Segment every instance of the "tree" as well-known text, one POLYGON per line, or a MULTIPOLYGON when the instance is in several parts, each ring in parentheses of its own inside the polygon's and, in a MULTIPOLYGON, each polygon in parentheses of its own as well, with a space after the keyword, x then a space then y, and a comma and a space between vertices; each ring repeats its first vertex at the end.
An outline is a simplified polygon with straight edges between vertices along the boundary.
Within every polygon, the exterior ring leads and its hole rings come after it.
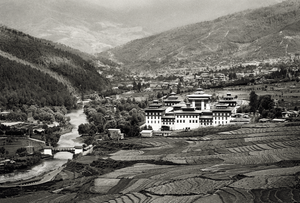
POLYGON ((5 150, 6 151, 4 147, 1 147, 0 150, 0 154, 5 154, 5 150))
POLYGON ((162 93, 160 92, 157 93, 157 97, 158 99, 162 97, 163 97, 162 93))
POLYGON ((258 104, 258 97, 256 93, 254 92, 256 91, 251 91, 250 96, 250 100, 249 98, 250 102, 249 104, 250 108, 251 113, 252 112, 256 112, 258 104))
POLYGON ((181 87, 181 83, 179 82, 177 86, 177 92, 175 93, 180 94, 181 93, 180 89, 181 87))
POLYGON ((27 153, 26 148, 19 148, 16 150, 16 154, 18 154, 20 156, 25 156, 27 153))
POLYGON ((82 135, 83 134, 88 134, 90 131, 90 124, 86 123, 84 124, 80 124, 78 127, 78 133, 82 135))
POLYGON ((137 84, 135 80, 134 80, 132 84, 133 86, 133 90, 137 90, 137 84))
POLYGON ((138 91, 139 91, 140 93, 141 89, 142 86, 140 81, 137 86, 138 91))
POLYGON ((263 109, 270 110, 274 108, 274 104, 275 105, 273 100, 270 95, 265 95, 260 97, 259 96, 259 100, 258 102, 260 106, 262 106, 263 109))

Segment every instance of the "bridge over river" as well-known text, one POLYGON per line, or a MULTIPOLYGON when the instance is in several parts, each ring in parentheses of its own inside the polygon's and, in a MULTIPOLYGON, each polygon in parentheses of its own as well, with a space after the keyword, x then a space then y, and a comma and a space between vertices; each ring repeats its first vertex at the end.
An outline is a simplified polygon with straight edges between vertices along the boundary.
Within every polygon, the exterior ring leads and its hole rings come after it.
POLYGON ((66 147, 59 147, 45 146, 44 149, 44 154, 51 155, 51 156, 57 152, 61 152, 65 151, 70 152, 76 154, 82 153, 83 151, 83 146, 66 147))

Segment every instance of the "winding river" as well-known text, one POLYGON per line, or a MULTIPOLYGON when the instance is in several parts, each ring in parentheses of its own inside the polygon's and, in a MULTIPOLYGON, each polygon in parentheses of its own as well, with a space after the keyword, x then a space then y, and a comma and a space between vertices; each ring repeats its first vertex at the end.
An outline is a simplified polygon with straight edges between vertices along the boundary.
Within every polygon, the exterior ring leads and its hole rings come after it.
MULTIPOLYGON (((0 183, 11 182, 22 180, 30 179, 60 167, 61 166, 66 163, 68 159, 72 159, 73 155, 72 153, 66 152, 59 152, 54 155, 54 159, 49 160, 45 160, 40 164, 35 166, 29 170, 1 175, 0 178, 0 183)), ((72 124, 73 128, 71 132, 69 133, 63 134, 60 138, 58 145, 60 147, 73 147, 77 145, 84 144, 77 139, 80 135, 78 133, 78 126, 82 123, 87 123, 86 116, 83 111, 83 108, 81 108, 77 110, 74 110, 70 113, 65 115, 70 118, 70 123, 72 124)))

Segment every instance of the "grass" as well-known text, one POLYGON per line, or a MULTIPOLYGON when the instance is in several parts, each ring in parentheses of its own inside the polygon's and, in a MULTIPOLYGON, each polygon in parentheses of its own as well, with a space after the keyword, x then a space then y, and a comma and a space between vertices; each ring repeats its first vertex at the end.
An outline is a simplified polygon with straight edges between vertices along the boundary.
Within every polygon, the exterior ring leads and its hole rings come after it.
POLYGON ((101 155, 105 155, 110 154, 116 152, 120 150, 136 150, 140 149, 145 148, 145 146, 141 144, 134 144, 121 141, 120 142, 112 141, 101 141, 100 143, 95 146, 94 147, 94 154, 101 155))
POLYGON ((175 131, 175 132, 171 134, 171 136, 186 137, 202 137, 211 134, 215 134, 221 132, 225 132, 230 131, 237 130, 241 128, 241 126, 237 125, 227 125, 223 126, 213 127, 212 126, 200 128, 190 131, 184 132, 186 131, 175 131))
POLYGON ((12 143, 8 143, 5 145, 2 146, 9 152, 8 156, 14 156, 16 152, 16 150, 20 148, 24 148, 28 146, 30 144, 35 147, 34 148, 35 151, 38 151, 43 148, 43 145, 41 143, 32 141, 27 139, 27 138, 22 137, 18 137, 13 139, 12 143))

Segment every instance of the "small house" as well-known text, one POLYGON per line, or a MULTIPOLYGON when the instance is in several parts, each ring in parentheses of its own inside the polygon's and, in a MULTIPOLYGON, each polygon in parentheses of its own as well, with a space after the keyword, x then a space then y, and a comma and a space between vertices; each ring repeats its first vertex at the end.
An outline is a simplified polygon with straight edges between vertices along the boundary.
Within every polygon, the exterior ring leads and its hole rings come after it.
POLYGON ((141 133, 141 137, 152 137, 153 135, 153 130, 144 130, 142 131, 141 131, 140 135, 141 133))
POLYGON ((50 156, 54 155, 52 153, 53 147, 51 146, 45 146, 44 149, 44 155, 52 155, 50 156))
POLYGON ((108 129, 108 133, 110 138, 114 140, 118 140, 122 139, 120 140, 124 139, 124 134, 120 132, 122 131, 119 129, 108 129))
POLYGON ((273 122, 277 123, 286 122, 286 119, 278 119, 274 118, 276 119, 272 119, 272 123, 273 122))
POLYGON ((83 146, 76 146, 74 147, 75 149, 74 153, 77 154, 79 154, 83 152, 83 146))

